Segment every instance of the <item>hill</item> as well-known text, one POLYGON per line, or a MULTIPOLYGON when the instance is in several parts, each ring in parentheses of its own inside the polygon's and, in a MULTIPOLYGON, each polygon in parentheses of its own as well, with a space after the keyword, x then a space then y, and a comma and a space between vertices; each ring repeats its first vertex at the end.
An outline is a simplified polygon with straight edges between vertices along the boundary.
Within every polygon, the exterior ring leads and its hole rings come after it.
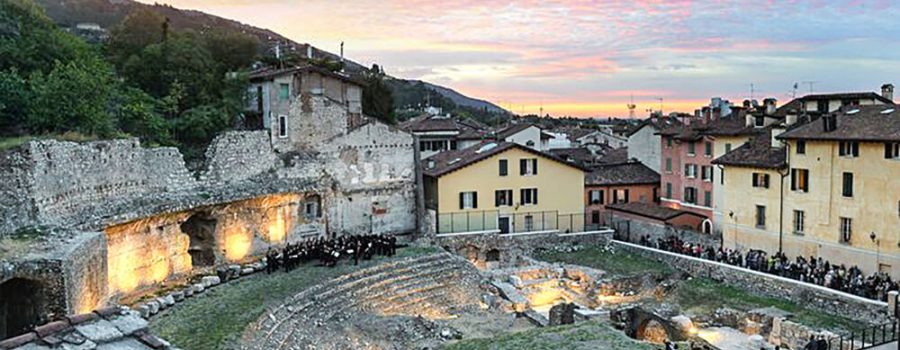
MULTIPOLYGON (((140 3, 132 0, 35 0, 45 8, 47 15, 62 27, 79 34, 75 29, 79 24, 92 23, 99 25, 105 31, 122 22, 129 14, 142 9, 150 9, 168 18, 173 29, 180 30, 187 29, 203 32, 214 28, 220 30, 231 30, 253 35, 259 39, 261 54, 274 55, 275 46, 280 46, 282 51, 286 53, 294 52, 303 56, 310 48, 315 59, 339 60, 339 56, 330 52, 313 47, 306 43, 298 43, 272 31, 198 11, 179 9, 171 6, 156 4, 152 5, 140 3)), ((445 97, 459 107, 465 108, 467 113, 507 114, 505 110, 487 101, 466 96, 446 87, 423 82, 393 78, 403 83, 404 88, 429 89, 445 97)), ((348 59, 344 62, 346 71, 353 75, 360 74, 366 71, 366 67, 348 59)), ((432 95, 425 90, 417 93, 404 95, 428 96, 432 95)), ((426 99, 413 102, 408 104, 425 105, 426 99)), ((455 112, 455 108, 443 107, 447 110, 455 112)))

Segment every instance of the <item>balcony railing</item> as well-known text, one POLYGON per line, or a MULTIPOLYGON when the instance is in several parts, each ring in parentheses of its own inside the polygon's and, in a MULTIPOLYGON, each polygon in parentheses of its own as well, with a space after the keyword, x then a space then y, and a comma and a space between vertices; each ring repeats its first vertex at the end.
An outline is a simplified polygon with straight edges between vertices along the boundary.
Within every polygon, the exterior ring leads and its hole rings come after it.
POLYGON ((600 218, 585 213, 561 214, 556 211, 544 211, 513 213, 502 213, 496 210, 478 211, 446 213, 437 216, 437 234, 483 233, 492 232, 503 234, 513 234, 535 232, 543 232, 574 233, 600 230, 604 228, 600 223, 600 218))

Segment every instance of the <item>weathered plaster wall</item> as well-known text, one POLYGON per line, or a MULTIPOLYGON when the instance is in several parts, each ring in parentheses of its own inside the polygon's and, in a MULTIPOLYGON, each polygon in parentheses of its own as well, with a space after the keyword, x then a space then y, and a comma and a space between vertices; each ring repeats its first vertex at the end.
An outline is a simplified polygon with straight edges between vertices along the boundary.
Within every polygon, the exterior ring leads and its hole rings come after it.
POLYGON ((247 180, 276 168, 280 165, 280 160, 274 152, 267 131, 234 131, 224 133, 215 138, 206 151, 207 166, 201 178, 211 183, 220 184, 230 182, 247 180))

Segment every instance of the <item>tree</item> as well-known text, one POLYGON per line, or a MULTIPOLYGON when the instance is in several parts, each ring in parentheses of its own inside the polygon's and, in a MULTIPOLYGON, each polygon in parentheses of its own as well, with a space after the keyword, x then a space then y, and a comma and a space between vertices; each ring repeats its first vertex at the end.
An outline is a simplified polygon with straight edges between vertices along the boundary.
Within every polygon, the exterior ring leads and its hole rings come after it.
POLYGON ((107 49, 113 63, 120 68, 134 55, 138 55, 147 47, 154 44, 158 44, 164 41, 166 26, 166 18, 159 14, 149 9, 141 9, 128 15, 122 23, 111 30, 107 49))
POLYGON ((162 116, 157 110, 161 107, 160 102, 137 88, 124 87, 116 97, 116 107, 115 114, 119 130, 140 138, 146 145, 162 145, 167 146, 176 145, 171 135, 171 123, 162 116))
POLYGON ((44 15, 43 9, 30 0, 2 0, 0 4, 0 71, 14 68, 18 70, 21 76, 26 77, 35 71, 47 72, 54 67, 54 62, 58 61, 65 62, 94 54, 88 45, 76 37, 64 32, 60 31, 52 21, 44 15))
POLYGON ((178 35, 161 43, 152 44, 144 48, 139 54, 133 55, 125 63, 121 71, 127 82, 140 88, 155 98, 164 98, 170 91, 173 83, 180 82, 184 88, 184 97, 180 110, 185 110, 211 101, 219 95, 219 91, 223 77, 219 77, 216 65, 209 52, 192 36, 178 35))
POLYGON ((57 62, 50 73, 46 74, 39 72, 33 75, 28 83, 30 94, 27 104, 27 118, 26 123, 32 133, 64 132, 73 130, 90 135, 109 136, 114 132, 112 120, 108 111, 113 82, 111 66, 100 60, 95 58, 72 61, 67 63, 57 62))
POLYGON ((373 64, 369 72, 364 73, 365 83, 366 85, 363 90, 362 103, 363 113, 387 123, 392 124, 396 123, 394 112, 392 93, 385 83, 385 74, 377 64, 373 64))
POLYGON ((26 86, 25 79, 21 77, 16 69, 12 69, 4 71, 0 71, 0 135, 5 134, 13 134, 15 135, 23 133, 25 118, 25 107, 28 97, 26 86))
POLYGON ((205 47, 221 66, 226 71, 233 71, 245 69, 251 65, 258 54, 260 43, 257 37, 250 35, 234 31, 230 31, 218 30, 206 35, 205 38, 205 47))

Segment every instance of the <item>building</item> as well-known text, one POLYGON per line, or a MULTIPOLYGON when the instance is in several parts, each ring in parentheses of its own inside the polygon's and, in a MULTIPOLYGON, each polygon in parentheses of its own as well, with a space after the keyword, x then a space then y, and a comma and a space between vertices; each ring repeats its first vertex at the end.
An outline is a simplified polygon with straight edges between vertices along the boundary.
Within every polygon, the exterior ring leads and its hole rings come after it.
POLYGON ((457 118, 446 115, 431 115, 427 114, 422 116, 413 118, 400 124, 400 128, 417 136, 419 149, 422 158, 426 158, 443 151, 450 150, 464 149, 482 142, 488 135, 486 126, 474 120, 457 118))
POLYGON ((883 84, 881 95, 874 92, 840 93, 824 94, 812 94, 804 96, 799 99, 802 101, 801 110, 810 113, 827 113, 834 112, 845 106, 857 106, 894 104, 893 99, 893 92, 894 86, 891 84, 883 84))
POLYGON ((895 105, 845 106, 835 114, 827 115, 779 135, 778 139, 787 141, 789 175, 786 179, 784 220, 793 224, 791 230, 802 234, 801 240, 808 241, 798 253, 821 256, 833 262, 859 266, 866 271, 885 271, 900 278, 900 197, 900 169, 900 113, 895 105))
POLYGON ((550 149, 550 141, 555 137, 551 134, 544 131, 541 127, 527 123, 522 123, 518 124, 512 124, 498 130, 494 133, 494 138, 498 141, 515 143, 538 150, 545 151, 550 149))
POLYGON ((589 215, 589 223, 598 226, 608 225, 609 219, 606 213, 606 206, 612 204, 619 204, 636 202, 657 204, 660 175, 645 165, 636 161, 622 163, 602 165, 598 166, 585 176, 585 187, 584 198, 586 211, 589 215))
POLYGON ((663 117, 655 114, 644 120, 637 126, 631 129, 627 135, 627 140, 628 158, 636 159, 657 173, 660 171, 661 161, 661 137, 659 132, 667 128, 682 124, 675 117, 663 117))
POLYGON ((584 230, 584 204, 582 200, 584 185, 584 174, 587 169, 540 151, 515 143, 502 141, 485 143, 466 149, 443 152, 423 160, 424 190, 426 207, 434 217, 436 233, 483 232, 515 233, 558 230, 572 232, 584 230))
POLYGON ((338 134, 348 121, 338 115, 348 112, 351 118, 358 120, 362 117, 362 95, 363 83, 343 74, 312 65, 305 65, 284 69, 263 69, 250 73, 249 102, 244 115, 244 127, 250 129, 270 129, 273 144, 278 151, 301 148, 306 149, 312 148, 323 140, 338 134), (314 111, 323 110, 334 116, 326 124, 308 125, 314 111), (311 100, 311 96, 323 96, 321 106, 314 106, 311 100))

